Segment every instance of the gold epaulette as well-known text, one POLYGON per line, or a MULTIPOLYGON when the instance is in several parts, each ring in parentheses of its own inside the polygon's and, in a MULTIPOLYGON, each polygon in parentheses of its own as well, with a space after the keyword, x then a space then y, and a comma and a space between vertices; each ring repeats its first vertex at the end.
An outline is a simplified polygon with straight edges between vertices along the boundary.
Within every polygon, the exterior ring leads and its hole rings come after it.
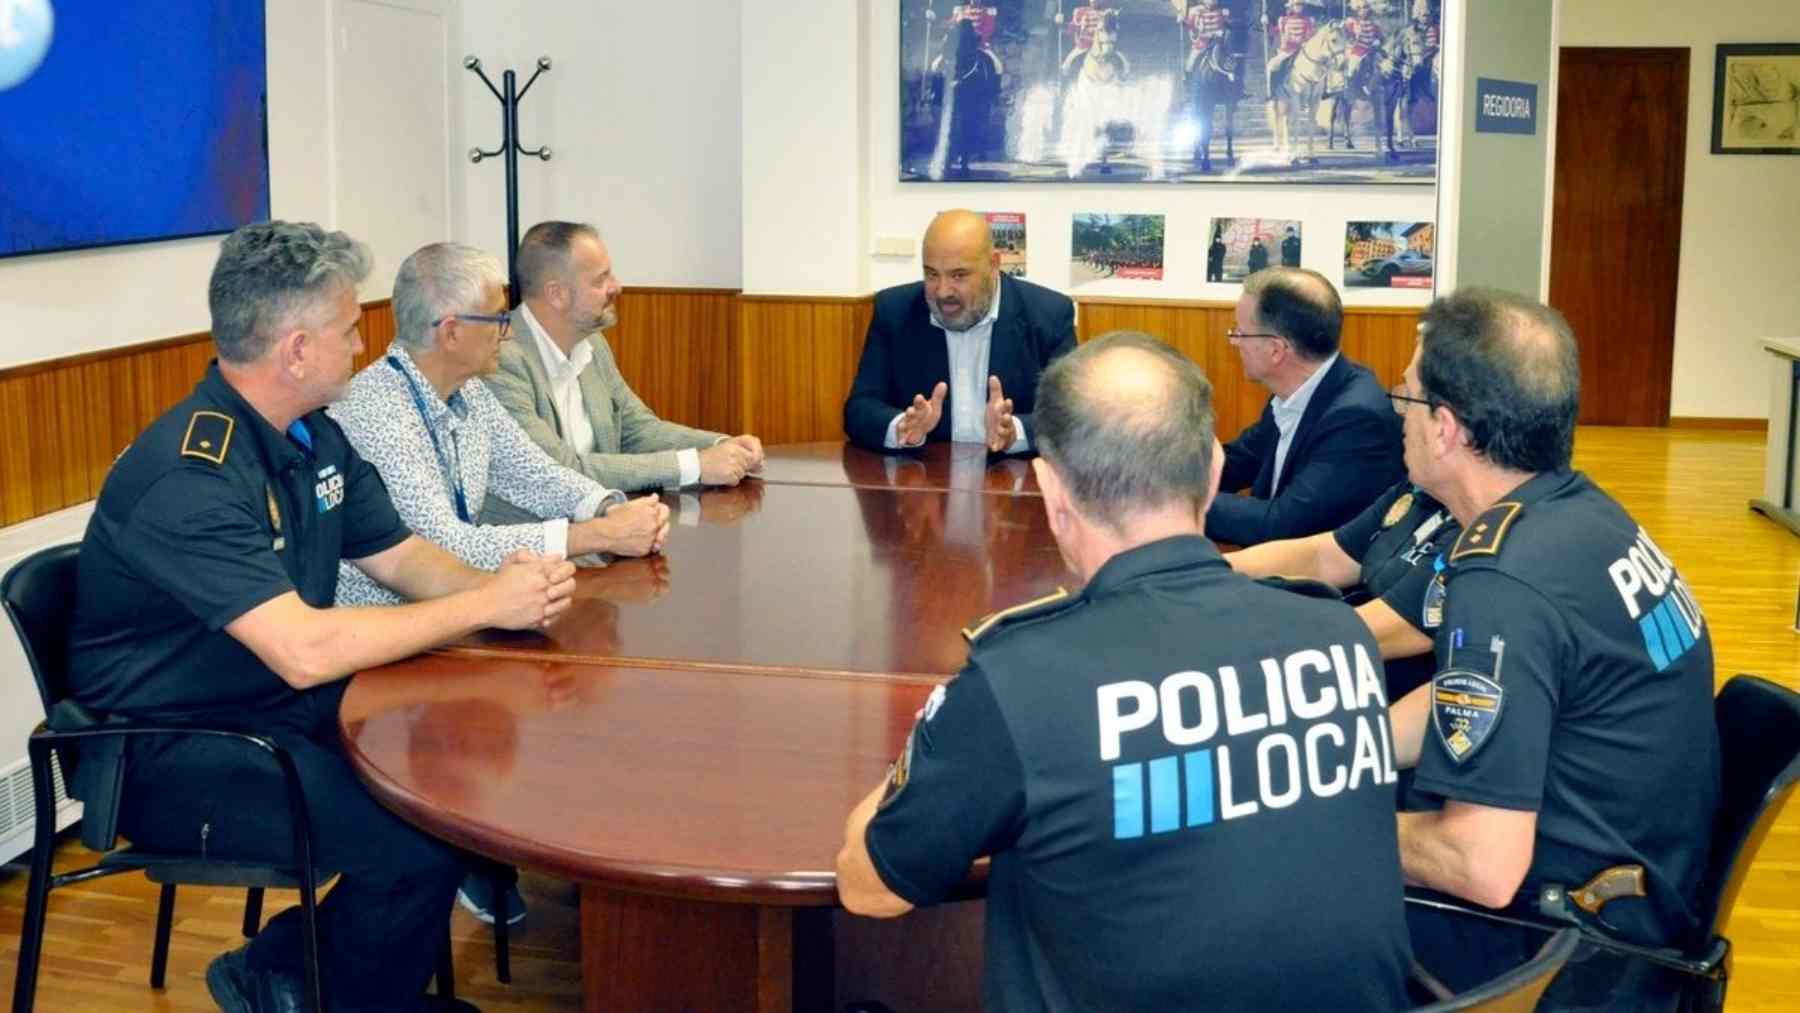
POLYGON ((1471 524, 1464 529, 1448 556, 1448 562, 1453 564, 1466 557, 1477 555, 1497 555, 1508 530, 1522 509, 1522 504, 1514 501, 1501 501, 1477 516, 1471 524))
POLYGON ((191 417, 181 449, 181 456, 203 459, 215 465, 223 465, 235 426, 235 420, 230 416, 219 412, 207 410, 197 410, 191 417))
POLYGON ((1059 587, 1048 595, 994 612, 961 631, 964 637, 972 644, 992 630, 1008 622, 1029 618, 1059 609, 1074 599, 1065 588, 1059 587))

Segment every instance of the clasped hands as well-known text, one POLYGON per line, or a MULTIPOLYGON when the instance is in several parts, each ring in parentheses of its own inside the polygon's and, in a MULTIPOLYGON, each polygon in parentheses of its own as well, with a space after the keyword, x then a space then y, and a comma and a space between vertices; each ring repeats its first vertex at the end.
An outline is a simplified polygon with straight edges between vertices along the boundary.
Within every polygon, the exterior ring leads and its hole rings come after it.
MULTIPOLYGON (((940 382, 933 388, 930 399, 917 394, 902 414, 896 430, 897 442, 903 447, 919 447, 940 421, 948 389, 946 383, 940 382)), ((988 397, 985 410, 985 442, 990 453, 1005 452, 1017 439, 1018 430, 1011 399, 1004 396, 1001 383, 997 376, 990 375, 988 379, 988 397)))

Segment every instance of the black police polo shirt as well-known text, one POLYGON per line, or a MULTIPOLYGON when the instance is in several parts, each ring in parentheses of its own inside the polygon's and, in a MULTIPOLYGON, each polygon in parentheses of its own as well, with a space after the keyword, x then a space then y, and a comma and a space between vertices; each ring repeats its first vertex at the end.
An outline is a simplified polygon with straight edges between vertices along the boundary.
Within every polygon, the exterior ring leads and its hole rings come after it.
POLYGON ((377 472, 357 454, 335 422, 318 410, 303 417, 290 435, 276 430, 225 381, 214 362, 190 396, 155 421, 116 461, 100 493, 82 545, 70 654, 71 691, 79 702, 100 711, 166 719, 237 712, 286 700, 292 689, 223 627, 257 606, 293 590, 312 607, 332 607, 339 559, 369 557, 408 538, 377 472))
MULTIPOLYGON (((1462 527, 1445 507, 1406 480, 1390 488, 1366 510, 1332 534, 1338 546, 1361 566, 1360 589, 1346 596, 1352 604, 1378 598, 1423 635, 1431 638, 1442 619, 1444 591, 1442 554, 1456 541, 1462 527)), ((1431 678, 1437 667, 1429 654, 1404 659, 1388 659, 1386 667, 1390 697, 1396 700, 1431 678)))
POLYGON ((1693 895, 1703 870, 1719 792, 1719 748, 1713 712, 1713 657, 1709 631, 1695 598, 1669 559, 1624 509, 1579 472, 1564 470, 1537 475, 1474 520, 1449 554, 1448 603, 1436 641, 1440 667, 1414 788, 1444 798, 1538 814, 1533 859, 1525 881, 1527 899, 1546 883, 1579 886, 1610 866, 1637 862, 1646 868, 1649 898, 1613 900, 1601 913, 1625 934, 1646 942, 1676 942, 1695 929, 1693 895))
POLYGON ((993 856, 988 882, 985 992, 989 1010, 1402 1009, 1408 956, 1394 814, 1394 766, 1380 660, 1370 633, 1350 608, 1258 585, 1231 570, 1207 540, 1184 535, 1129 550, 1106 563, 1081 594, 1014 614, 973 632, 969 665, 928 702, 864 840, 887 887, 916 905, 945 900, 978 855, 993 856))

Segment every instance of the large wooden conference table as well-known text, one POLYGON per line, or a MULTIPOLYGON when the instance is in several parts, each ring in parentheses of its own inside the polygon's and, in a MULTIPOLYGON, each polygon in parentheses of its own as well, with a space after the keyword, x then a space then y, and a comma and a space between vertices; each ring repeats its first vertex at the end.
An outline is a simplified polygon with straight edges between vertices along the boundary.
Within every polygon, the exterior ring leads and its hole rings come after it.
MULTIPOLYGON (((967 650, 959 629, 982 615, 1068 584, 1028 462, 987 456, 980 447, 934 445, 915 456, 884 456, 833 443, 771 447, 762 476, 735 488, 667 496, 677 520, 663 556, 580 570, 573 607, 544 633, 487 632, 423 656, 356 675, 342 703, 342 731, 354 765, 377 799, 416 825, 472 851, 580 883, 585 1010, 823 1010, 871 997, 908 1009, 978 1008, 980 952, 979 900, 879 923, 851 917, 838 908, 833 868, 849 808, 882 779, 931 688, 961 667, 967 650)), ((978 870, 966 890, 979 897, 978 870)))

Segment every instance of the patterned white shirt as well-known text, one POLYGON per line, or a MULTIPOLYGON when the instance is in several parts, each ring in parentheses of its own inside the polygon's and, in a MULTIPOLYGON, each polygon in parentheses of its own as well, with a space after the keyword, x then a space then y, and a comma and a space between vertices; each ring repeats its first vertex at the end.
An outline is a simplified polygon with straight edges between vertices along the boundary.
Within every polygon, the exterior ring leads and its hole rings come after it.
MULTIPOLYGON (((345 398, 328 409, 361 455, 380 472, 397 512, 413 531, 475 567, 492 571, 518 549, 566 555, 569 521, 587 521, 626 497, 558 464, 531 440, 478 379, 468 380, 445 401, 424 377, 405 348, 395 344, 387 357, 371 364, 353 378, 345 398), (475 523, 490 490, 547 520, 540 523, 489 525, 475 523), (459 478, 468 521, 459 516, 452 473, 459 478)), ((347 562, 339 566, 338 605, 391 604, 404 600, 347 562)))

